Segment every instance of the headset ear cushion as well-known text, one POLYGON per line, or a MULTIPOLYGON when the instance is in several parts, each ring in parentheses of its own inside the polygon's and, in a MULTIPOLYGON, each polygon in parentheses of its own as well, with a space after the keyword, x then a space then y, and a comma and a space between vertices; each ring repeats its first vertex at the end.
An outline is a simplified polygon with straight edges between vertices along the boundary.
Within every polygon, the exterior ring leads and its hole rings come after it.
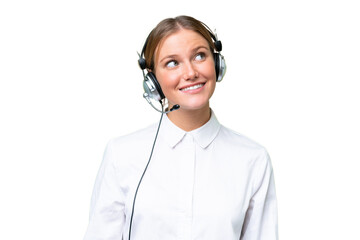
POLYGON ((219 66, 219 53, 214 53, 214 62, 216 74, 216 81, 218 80, 219 72, 220 71, 219 66))
POLYGON ((156 89, 156 90, 160 97, 159 101, 165 98, 165 96, 162 91, 161 87, 156 78, 155 74, 152 72, 148 72, 147 74, 147 78, 152 82, 156 89))

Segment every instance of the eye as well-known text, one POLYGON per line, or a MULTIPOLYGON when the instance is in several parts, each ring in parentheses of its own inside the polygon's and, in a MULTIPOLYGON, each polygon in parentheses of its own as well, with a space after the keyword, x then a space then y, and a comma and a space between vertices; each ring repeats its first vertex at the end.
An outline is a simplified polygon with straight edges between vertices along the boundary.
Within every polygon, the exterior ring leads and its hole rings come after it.
POLYGON ((174 60, 171 60, 166 63, 166 67, 173 68, 177 66, 178 64, 178 62, 174 60))
POLYGON ((199 53, 197 53, 195 57, 195 60, 200 61, 204 59, 205 59, 205 54, 201 52, 199 53))

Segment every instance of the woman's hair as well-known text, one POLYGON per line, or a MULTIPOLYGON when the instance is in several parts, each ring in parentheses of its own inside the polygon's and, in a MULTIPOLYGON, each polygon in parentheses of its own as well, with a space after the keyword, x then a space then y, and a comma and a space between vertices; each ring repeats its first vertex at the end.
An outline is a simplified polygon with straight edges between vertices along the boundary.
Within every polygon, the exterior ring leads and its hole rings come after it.
POLYGON ((214 52, 214 47, 215 49, 214 43, 212 37, 210 33, 210 29, 202 22, 192 17, 188 16, 179 16, 174 18, 168 18, 163 20, 152 30, 147 39, 145 44, 144 55, 146 63, 146 68, 154 71, 154 64, 155 52, 159 44, 163 39, 172 34, 177 32, 182 29, 192 30, 198 33, 208 42, 211 52, 214 52))

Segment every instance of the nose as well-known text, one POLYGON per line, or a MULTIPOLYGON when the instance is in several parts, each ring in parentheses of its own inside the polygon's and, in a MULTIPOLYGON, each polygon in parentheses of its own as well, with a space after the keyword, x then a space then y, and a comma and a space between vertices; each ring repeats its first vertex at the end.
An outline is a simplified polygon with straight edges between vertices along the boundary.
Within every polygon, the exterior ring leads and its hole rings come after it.
POLYGON ((184 64, 183 76, 184 80, 193 80, 197 78, 198 74, 198 73, 195 66, 190 62, 188 62, 184 64))

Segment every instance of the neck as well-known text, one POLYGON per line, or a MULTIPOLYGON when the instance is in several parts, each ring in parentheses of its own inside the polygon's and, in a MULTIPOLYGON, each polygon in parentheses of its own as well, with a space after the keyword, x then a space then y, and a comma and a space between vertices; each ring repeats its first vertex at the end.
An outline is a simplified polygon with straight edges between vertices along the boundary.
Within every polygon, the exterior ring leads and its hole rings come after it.
POLYGON ((195 110, 191 110, 183 109, 181 108, 175 111, 171 112, 167 114, 168 118, 177 126, 185 131, 189 132, 202 126, 209 120, 211 115, 211 111, 209 105, 208 106, 200 109, 195 110))

